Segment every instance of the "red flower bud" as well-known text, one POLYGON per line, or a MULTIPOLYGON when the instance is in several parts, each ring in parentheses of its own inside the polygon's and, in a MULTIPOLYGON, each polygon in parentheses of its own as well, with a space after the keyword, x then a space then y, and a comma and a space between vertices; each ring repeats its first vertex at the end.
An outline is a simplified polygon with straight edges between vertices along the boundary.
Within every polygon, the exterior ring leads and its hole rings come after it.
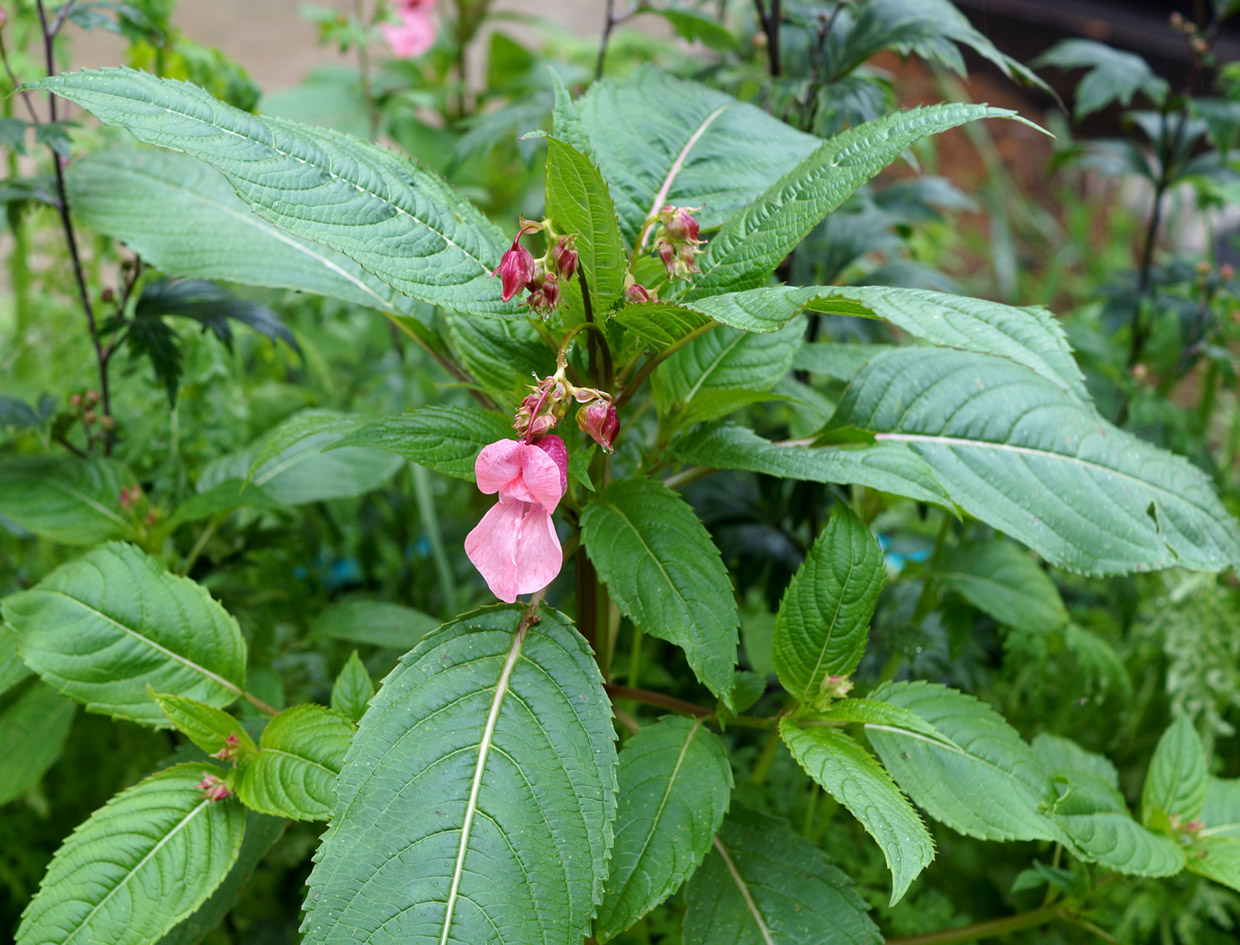
POLYGON ((212 802, 216 802, 230 796, 232 792, 226 783, 216 776, 203 772, 203 778, 197 786, 203 797, 212 802))
POLYGON ((567 450, 563 440, 559 436, 549 435, 543 435, 531 440, 531 445, 543 450, 555 463, 560 473, 562 493, 567 487, 567 479, 568 457, 567 450))
POLYGON ((656 296, 639 283, 633 283, 626 288, 626 297, 629 302, 642 303, 654 301, 658 301, 656 296))
POLYGON ((491 274, 501 276, 502 285, 501 300, 507 301, 524 289, 534 276, 535 266, 533 256, 515 239, 512 246, 503 256, 499 265, 491 274))
POLYGON ((677 207, 668 205, 663 207, 660 213, 664 221, 664 225, 670 239, 677 242, 699 242, 699 224, 692 215, 693 208, 677 207))
POLYGON ((591 437, 607 453, 614 452, 614 442, 619 430, 618 414, 614 403, 609 399, 599 398, 580 408, 577 413, 577 422, 580 429, 591 437))
POLYGON ((569 281, 576 272, 579 261, 578 252, 574 249, 574 236, 565 236, 560 239, 553 250, 554 260, 559 277, 565 281, 569 281))
POLYGON ((655 244, 655 249, 657 254, 664 265, 669 278, 674 278, 676 274, 676 269, 675 265, 677 257, 676 251, 674 247, 666 238, 660 237, 655 244))
POLYGON ((552 311, 557 307, 560 299, 560 288, 557 275, 554 271, 536 276, 530 284, 530 294, 527 301, 531 311, 537 312, 545 318, 552 311))

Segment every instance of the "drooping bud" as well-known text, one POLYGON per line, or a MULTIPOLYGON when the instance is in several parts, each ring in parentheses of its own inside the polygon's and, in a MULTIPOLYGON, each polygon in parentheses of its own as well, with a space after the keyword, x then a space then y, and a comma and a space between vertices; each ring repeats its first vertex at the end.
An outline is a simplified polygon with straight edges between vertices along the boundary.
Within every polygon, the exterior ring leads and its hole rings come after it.
POLYGON ((203 772, 203 778, 197 786, 203 797, 212 802, 217 802, 230 796, 232 792, 228 785, 221 779, 214 775, 203 772))
POLYGON ((629 302, 642 303, 654 301, 658 301, 657 296, 639 283, 634 282, 626 287, 625 291, 626 297, 629 302))
POLYGON ((577 413, 577 421, 579 428, 593 439, 607 453, 614 452, 614 442, 619 430, 618 414, 614 403, 610 397, 599 397, 579 409, 577 413))
POLYGON ((702 208, 675 207, 670 204, 661 208, 660 215, 664 221, 664 226, 670 239, 677 242, 699 242, 699 225, 692 213, 702 208))
POLYGON ((660 237, 655 243, 655 249, 668 274, 669 278, 674 278, 676 272, 675 265, 677 257, 677 253, 675 248, 667 238, 660 237))
POLYGON ((222 760, 235 760, 238 754, 239 740, 235 733, 231 733, 226 737, 224 747, 209 756, 222 760))
MULTIPOLYGON (((527 301, 531 311, 539 313, 544 319, 557 307, 560 299, 559 276, 554 272, 546 272, 536 271, 534 278, 529 282, 530 292, 527 301)), ((540 270, 541 266, 535 269, 540 270)))
POLYGON ((554 247, 553 252, 555 266, 560 278, 566 282, 571 280, 577 269, 579 261, 579 255, 575 248, 574 237, 570 235, 561 238, 554 247))
POLYGON ((519 234, 512 246, 503 256, 499 265, 491 274, 501 276, 502 288, 501 297, 502 301, 508 301, 527 286, 535 274, 535 265, 533 257, 527 249, 519 243, 519 234))
POLYGON ((532 388, 532 392, 525 397, 515 414, 513 427, 519 438, 524 439, 540 436, 554 429, 563 410, 558 407, 567 395, 564 386, 555 376, 549 376, 532 388))
POLYGON ((555 463, 560 472, 561 482, 561 491, 566 490, 567 486, 568 452, 565 443, 559 436, 551 435, 543 435, 532 440, 531 445, 543 450, 555 463))

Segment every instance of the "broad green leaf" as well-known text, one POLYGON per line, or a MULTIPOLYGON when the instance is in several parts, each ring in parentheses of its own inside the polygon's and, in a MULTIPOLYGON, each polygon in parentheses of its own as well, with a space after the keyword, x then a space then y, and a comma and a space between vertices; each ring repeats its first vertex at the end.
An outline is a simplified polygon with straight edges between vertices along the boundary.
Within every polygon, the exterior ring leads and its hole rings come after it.
POLYGON ((1122 796, 1117 789, 1102 778, 1082 770, 1058 771, 1050 769, 1060 796, 1048 815, 1061 829, 1069 842, 1069 849, 1078 857, 1127 875, 1148 876, 1170 876, 1179 873, 1185 866, 1184 852, 1175 840, 1147 829, 1133 819, 1122 796))
POLYGON ((1208 764, 1204 746, 1192 722, 1187 715, 1179 714, 1161 737, 1149 764, 1142 793, 1142 821, 1148 826, 1166 830, 1176 822, 1185 823, 1196 819, 1204 807, 1208 782, 1208 764))
POLYGON ((1186 850, 1188 870, 1234 890, 1240 891, 1240 837, 1215 837, 1196 842, 1186 850))
POLYGON ((350 749, 337 786, 337 799, 310 878, 303 932, 306 945, 352 945, 367 938, 416 945, 483 941, 500 945, 580 945, 602 894, 616 806, 614 733, 602 680, 588 647, 564 616, 545 608, 528 627, 522 606, 486 608, 446 624, 403 657, 370 704, 350 749))
POLYGON ((223 176, 199 160, 173 152, 129 148, 94 152, 77 159, 65 169, 69 200, 76 220, 90 229, 122 241, 147 263, 172 276, 226 281, 240 284, 295 289, 393 313, 408 311, 408 300, 373 276, 347 256, 310 240, 292 235, 252 211, 223 176), (187 228, 194 232, 195 239, 185 239, 187 228))
POLYGON ((1014 111, 979 105, 955 103, 898 112, 845 131, 827 141, 742 209, 710 241, 698 264, 703 274, 693 283, 684 298, 696 299, 757 287, 825 216, 922 138, 984 117, 1016 118, 1014 111))
POLYGON ((1034 64, 1038 66, 1054 66, 1065 70, 1084 68, 1089 70, 1074 89, 1074 116, 1077 122, 1115 101, 1128 108, 1137 92, 1143 93, 1156 104, 1161 104, 1169 89, 1167 81, 1157 76, 1141 56, 1116 49, 1104 43, 1084 38, 1073 38, 1060 41, 1040 55, 1034 64))
POLYGON ((238 768, 235 785, 238 797, 248 807, 263 813, 298 820, 324 820, 331 810, 336 779, 354 732, 353 724, 342 715, 317 705, 305 704, 286 709, 273 717, 262 732, 258 753, 238 768))
POLYGON ((879 355, 865 366, 851 384, 829 426, 872 432, 879 444, 904 443, 928 463, 956 503, 967 512, 1029 545, 1052 564, 1094 574, 1177 566, 1214 571, 1240 561, 1240 531, 1215 496, 1208 478, 1188 463, 1108 424, 1061 387, 1006 359, 939 348, 905 348, 879 355))
POLYGON ((851 945, 877 945, 883 939, 867 914, 867 908, 848 880, 815 845, 792 831, 784 821, 754 812, 733 812, 715 838, 714 848, 687 884, 683 940, 686 945, 816 945, 840 943, 851 945))
POLYGON ((244 810, 233 798, 215 802, 205 799, 196 786, 207 772, 223 778, 226 772, 209 764, 182 764, 166 769, 115 796, 70 835, 54 856, 38 891, 26 909, 16 935, 16 945, 82 945, 105 942, 109 945, 152 945, 206 901, 229 873, 240 852, 246 818, 244 810))
POLYGON ((1047 771, 1053 775, 1070 775, 1076 772, 1083 772, 1101 780, 1113 788, 1119 789, 1119 774, 1112 762, 1102 755, 1088 751, 1068 738, 1044 732, 1036 735, 1031 744, 1035 754, 1047 771))
POLYGON ((122 466, 110 460, 49 456, 13 456, 0 459, 0 514, 39 536, 70 545, 93 545, 110 539, 130 536, 134 524, 119 506, 120 491, 136 482, 122 466))
POLYGON ((452 352, 473 379, 500 403, 517 402, 526 394, 535 377, 541 378, 555 372, 555 356, 528 321, 501 321, 448 314, 440 320, 443 335, 452 352))
POLYGON ((347 599, 331 605, 316 618, 309 633, 312 639, 335 639, 354 644, 366 644, 405 653, 439 625, 434 618, 420 611, 390 602, 361 599, 347 599))
POLYGON ((403 464, 402 459, 389 453, 362 447, 333 448, 339 441, 362 426, 364 418, 323 410, 306 410, 295 414, 242 451, 218 458, 206 467, 198 483, 199 492, 204 492, 229 479, 241 478, 260 487, 274 500, 288 506, 361 495, 385 484, 403 464))
POLYGON ((174 512, 164 524, 164 528, 169 531, 183 524, 226 514, 238 508, 249 507, 270 511, 280 511, 287 508, 254 482, 238 478, 221 481, 202 492, 197 493, 175 507, 174 512))
POLYGON ((1062 839, 1059 830, 1042 812, 1056 797, 1049 777, 1029 746, 992 708, 968 695, 943 686, 920 683, 884 684, 871 693, 871 700, 889 702, 917 714, 953 743, 948 745, 918 733, 889 726, 867 725, 865 734, 895 781, 928 815, 963 834, 984 839, 1062 839))
POLYGON ((2 695, 22 682, 33 674, 22 660, 18 650, 16 633, 0 622, 0 695, 2 695))
POLYGON ((721 327, 691 341, 661 364, 654 373, 654 393, 662 417, 684 409, 700 394, 740 389, 759 392, 769 391, 790 370, 793 356, 803 342, 803 325, 798 319, 773 334, 757 334, 721 327))
POLYGON ((168 573, 162 564, 132 545, 114 542, 97 547, 79 559, 59 567, 31 589, 9 596, 1 604, 5 620, 18 636, 18 647, 26 664, 52 686, 93 711, 154 726, 166 726, 169 722, 150 698, 146 687, 176 693, 220 708, 242 695, 245 680, 246 646, 236 622, 199 583, 168 573))
POLYGON ((359 446, 389 451, 434 471, 470 481, 474 481, 474 464, 478 454, 484 446, 501 439, 509 439, 513 437, 512 418, 490 411, 445 405, 425 407, 369 423, 335 443, 331 448, 359 446))
POLYGON ((848 446, 814 447, 803 444, 777 444, 764 439, 752 431, 738 425, 725 424, 700 428, 673 441, 672 450, 682 462, 722 469, 740 469, 773 476, 827 483, 853 483, 951 509, 955 506, 925 461, 903 444, 879 444, 865 449, 848 446))
POLYGON ((868 527, 843 504, 837 504, 825 529, 820 534, 790 582, 781 601, 774 630, 773 655, 780 682, 788 692, 805 705, 814 706, 823 701, 831 677, 847 677, 855 670, 864 650, 870 619, 886 576, 883 555, 868 527))
POLYGON ((885 344, 826 342, 817 342, 804 345, 794 357, 793 368, 839 381, 850 381, 865 363, 893 346, 885 344))
POLYGON ((1210 777, 1207 780, 1207 787, 1205 801, 1198 818, 1205 826, 1199 833, 1198 837, 1232 837, 1240 839, 1240 779, 1227 780, 1210 777))
POLYGON ((569 91, 555 68, 548 66, 554 94, 554 104, 552 113, 553 123, 553 136, 566 142, 584 156, 592 158, 590 147, 583 128, 577 105, 573 101, 569 91))
POLYGON ((710 319, 698 312, 686 307, 664 302, 626 304, 614 316, 614 320, 619 324, 633 331, 645 342, 660 350, 666 348, 688 334, 710 323, 710 319))
POLYGON ((331 697, 331 708, 355 721, 361 718, 376 690, 370 675, 361 661, 355 649, 334 682, 331 697))
POLYGON ((836 727, 848 724, 859 724, 877 731, 893 730, 911 737, 919 736, 952 747, 954 743, 926 720, 908 709, 886 702, 863 698, 846 698, 835 700, 799 723, 805 728, 812 728, 822 724, 836 727))
MULTIPOLYGON (((836 315, 883 320, 934 345, 1007 358, 1029 368, 1076 396, 1083 403, 1091 402, 1083 378, 1061 327, 1047 309, 1038 306, 1019 308, 991 301, 926 290, 890 287, 774 286, 720 295, 686 304, 691 308, 719 322, 745 331, 775 331, 804 310, 836 315)), ((871 349, 870 357, 881 352, 871 349)))
POLYGON ((892 876, 892 906, 900 900, 913 880, 935 857, 934 843, 920 817, 889 775, 868 752, 844 732, 829 727, 803 727, 790 717, 780 723, 780 733, 792 756, 811 778, 852 813, 881 848, 892 876))
POLYGON ((235 758, 247 758, 256 752, 257 748, 251 737, 238 720, 219 709, 186 697, 163 693, 152 693, 151 696, 172 725, 198 747, 209 755, 214 755, 233 746, 235 758), (230 747, 229 738, 234 741, 230 747))
MULTIPOLYGON (((622 242, 612 198, 598 170, 591 161, 572 146, 554 138, 549 138, 546 165, 546 212, 559 232, 568 235, 576 234, 575 246, 579 255, 580 270, 586 275, 595 319, 601 322, 624 290, 624 277, 628 261, 622 242)), ((579 291, 582 284, 577 278, 577 287, 571 291, 579 291)), ((570 291, 569 287, 561 286, 564 292, 570 291)))
POLYGON ((514 302, 500 303, 498 285, 489 275, 505 249, 503 234, 469 203, 430 171, 388 150, 341 133, 247 113, 220 102, 198 87, 120 67, 58 75, 35 84, 77 103, 105 123, 123 126, 144 142, 185 152, 217 168, 245 202, 270 222, 294 234, 345 253, 385 283, 411 297, 464 312, 499 317, 520 317, 520 309, 514 302))
POLYGON ((739 619, 729 577, 710 535, 687 502, 668 488, 648 480, 632 479, 614 482, 586 506, 581 518, 582 540, 590 559, 620 611, 644 632, 681 646, 697 678, 729 707, 736 656, 739 619))
POLYGON ((1069 618, 1055 583, 1027 552, 1002 539, 989 539, 959 545, 950 550, 934 574, 944 589, 954 592, 972 605, 1004 625, 1033 633, 1049 633, 1064 625, 1069 618))
POLYGON ((703 208, 697 216, 704 230, 717 227, 762 193, 775 180, 795 166, 821 143, 820 139, 795 130, 757 108, 696 83, 673 78, 653 68, 642 67, 627 79, 595 82, 577 104, 581 122, 614 199, 626 241, 631 246, 645 218, 666 204, 703 208))
POLYGON ((63 698, 48 686, 35 681, 0 713, 0 789, 0 805, 6 804, 35 787, 59 756, 70 729, 77 708, 74 703, 63 698))
POLYGON ((245 814, 244 838, 236 862, 216 890, 199 908, 160 939, 156 945, 199 945, 208 932, 217 926, 235 904, 239 890, 249 879, 261 860, 280 837, 286 824, 284 820, 250 811, 245 814))
POLYGON ((595 937, 602 942, 615 937, 677 890, 707 854, 728 806, 733 779, 724 746, 699 718, 666 717, 640 730, 626 742, 619 756, 619 803, 608 879, 595 924, 595 937))

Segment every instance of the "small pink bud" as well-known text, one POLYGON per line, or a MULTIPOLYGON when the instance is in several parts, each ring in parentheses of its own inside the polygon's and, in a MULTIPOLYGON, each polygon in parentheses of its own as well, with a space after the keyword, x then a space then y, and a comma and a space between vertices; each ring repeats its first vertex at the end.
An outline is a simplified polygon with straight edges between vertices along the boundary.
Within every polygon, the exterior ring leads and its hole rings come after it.
POLYGON ((668 236, 675 242, 691 242, 695 243, 699 241, 699 222, 691 215, 695 208, 677 207, 667 205, 660 210, 668 236))
POLYGON ((607 453, 615 452, 613 445, 619 430, 619 424, 617 410, 610 398, 599 398, 580 408, 577 413, 577 422, 580 429, 587 434, 607 453))
POLYGON ((536 276, 530 284, 530 294, 526 300, 531 311, 539 313, 544 318, 557 307, 560 299, 560 288, 557 274, 553 271, 536 276))
POLYGON ((634 283, 626 288, 626 297, 629 302, 642 303, 654 301, 658 301, 657 296, 639 283, 634 283))
POLYGON ((1232 264, 1223 264, 1219 270, 1219 276, 1224 281, 1229 281, 1235 276, 1235 270, 1232 264))
POLYGON ((70 405, 74 408, 80 408, 82 404, 82 396, 79 394, 73 394, 70 398, 70 405))
POLYGON ((569 281, 576 272, 579 261, 579 256, 574 245, 574 236, 565 236, 560 239, 554 248, 553 252, 556 268, 560 278, 565 281, 569 281))
POLYGON ((508 301, 525 288, 535 275, 535 264, 532 255, 519 242, 519 235, 510 248, 503 256, 499 265, 491 274, 501 276, 502 288, 501 297, 502 301, 508 301))
POLYGON ((212 802, 220 801, 230 796, 232 791, 224 781, 213 775, 203 772, 203 778, 197 786, 203 797, 212 802))
POLYGON ((675 278, 677 254, 675 247, 666 238, 660 237, 655 244, 655 249, 667 272, 669 278, 675 278))
POLYGON ((853 687, 852 681, 847 676, 829 675, 824 682, 822 688, 824 693, 832 698, 838 699, 845 698, 853 687))
POLYGON ((224 747, 210 756, 222 760, 234 760, 237 755, 239 741, 235 733, 231 733, 226 737, 224 747))

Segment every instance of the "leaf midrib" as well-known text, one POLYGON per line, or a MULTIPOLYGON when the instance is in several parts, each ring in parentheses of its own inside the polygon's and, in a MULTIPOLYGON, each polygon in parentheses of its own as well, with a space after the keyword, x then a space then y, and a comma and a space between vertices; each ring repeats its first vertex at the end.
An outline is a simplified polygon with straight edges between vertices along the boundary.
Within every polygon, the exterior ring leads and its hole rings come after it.
MULTIPOLYGON (((690 152, 711 124, 734 103, 730 101, 721 105, 705 118, 699 126, 689 137, 669 169, 659 189, 656 193, 646 219, 653 217, 663 205, 675 179, 681 171, 690 152)), ((649 227, 643 234, 637 250, 641 250, 650 234, 649 227)))
POLYGON ((753 919, 766 945, 775 945, 774 940, 758 908, 746 883, 740 874, 727 850, 716 835, 713 842, 722 859, 732 879, 738 888, 753 919))

